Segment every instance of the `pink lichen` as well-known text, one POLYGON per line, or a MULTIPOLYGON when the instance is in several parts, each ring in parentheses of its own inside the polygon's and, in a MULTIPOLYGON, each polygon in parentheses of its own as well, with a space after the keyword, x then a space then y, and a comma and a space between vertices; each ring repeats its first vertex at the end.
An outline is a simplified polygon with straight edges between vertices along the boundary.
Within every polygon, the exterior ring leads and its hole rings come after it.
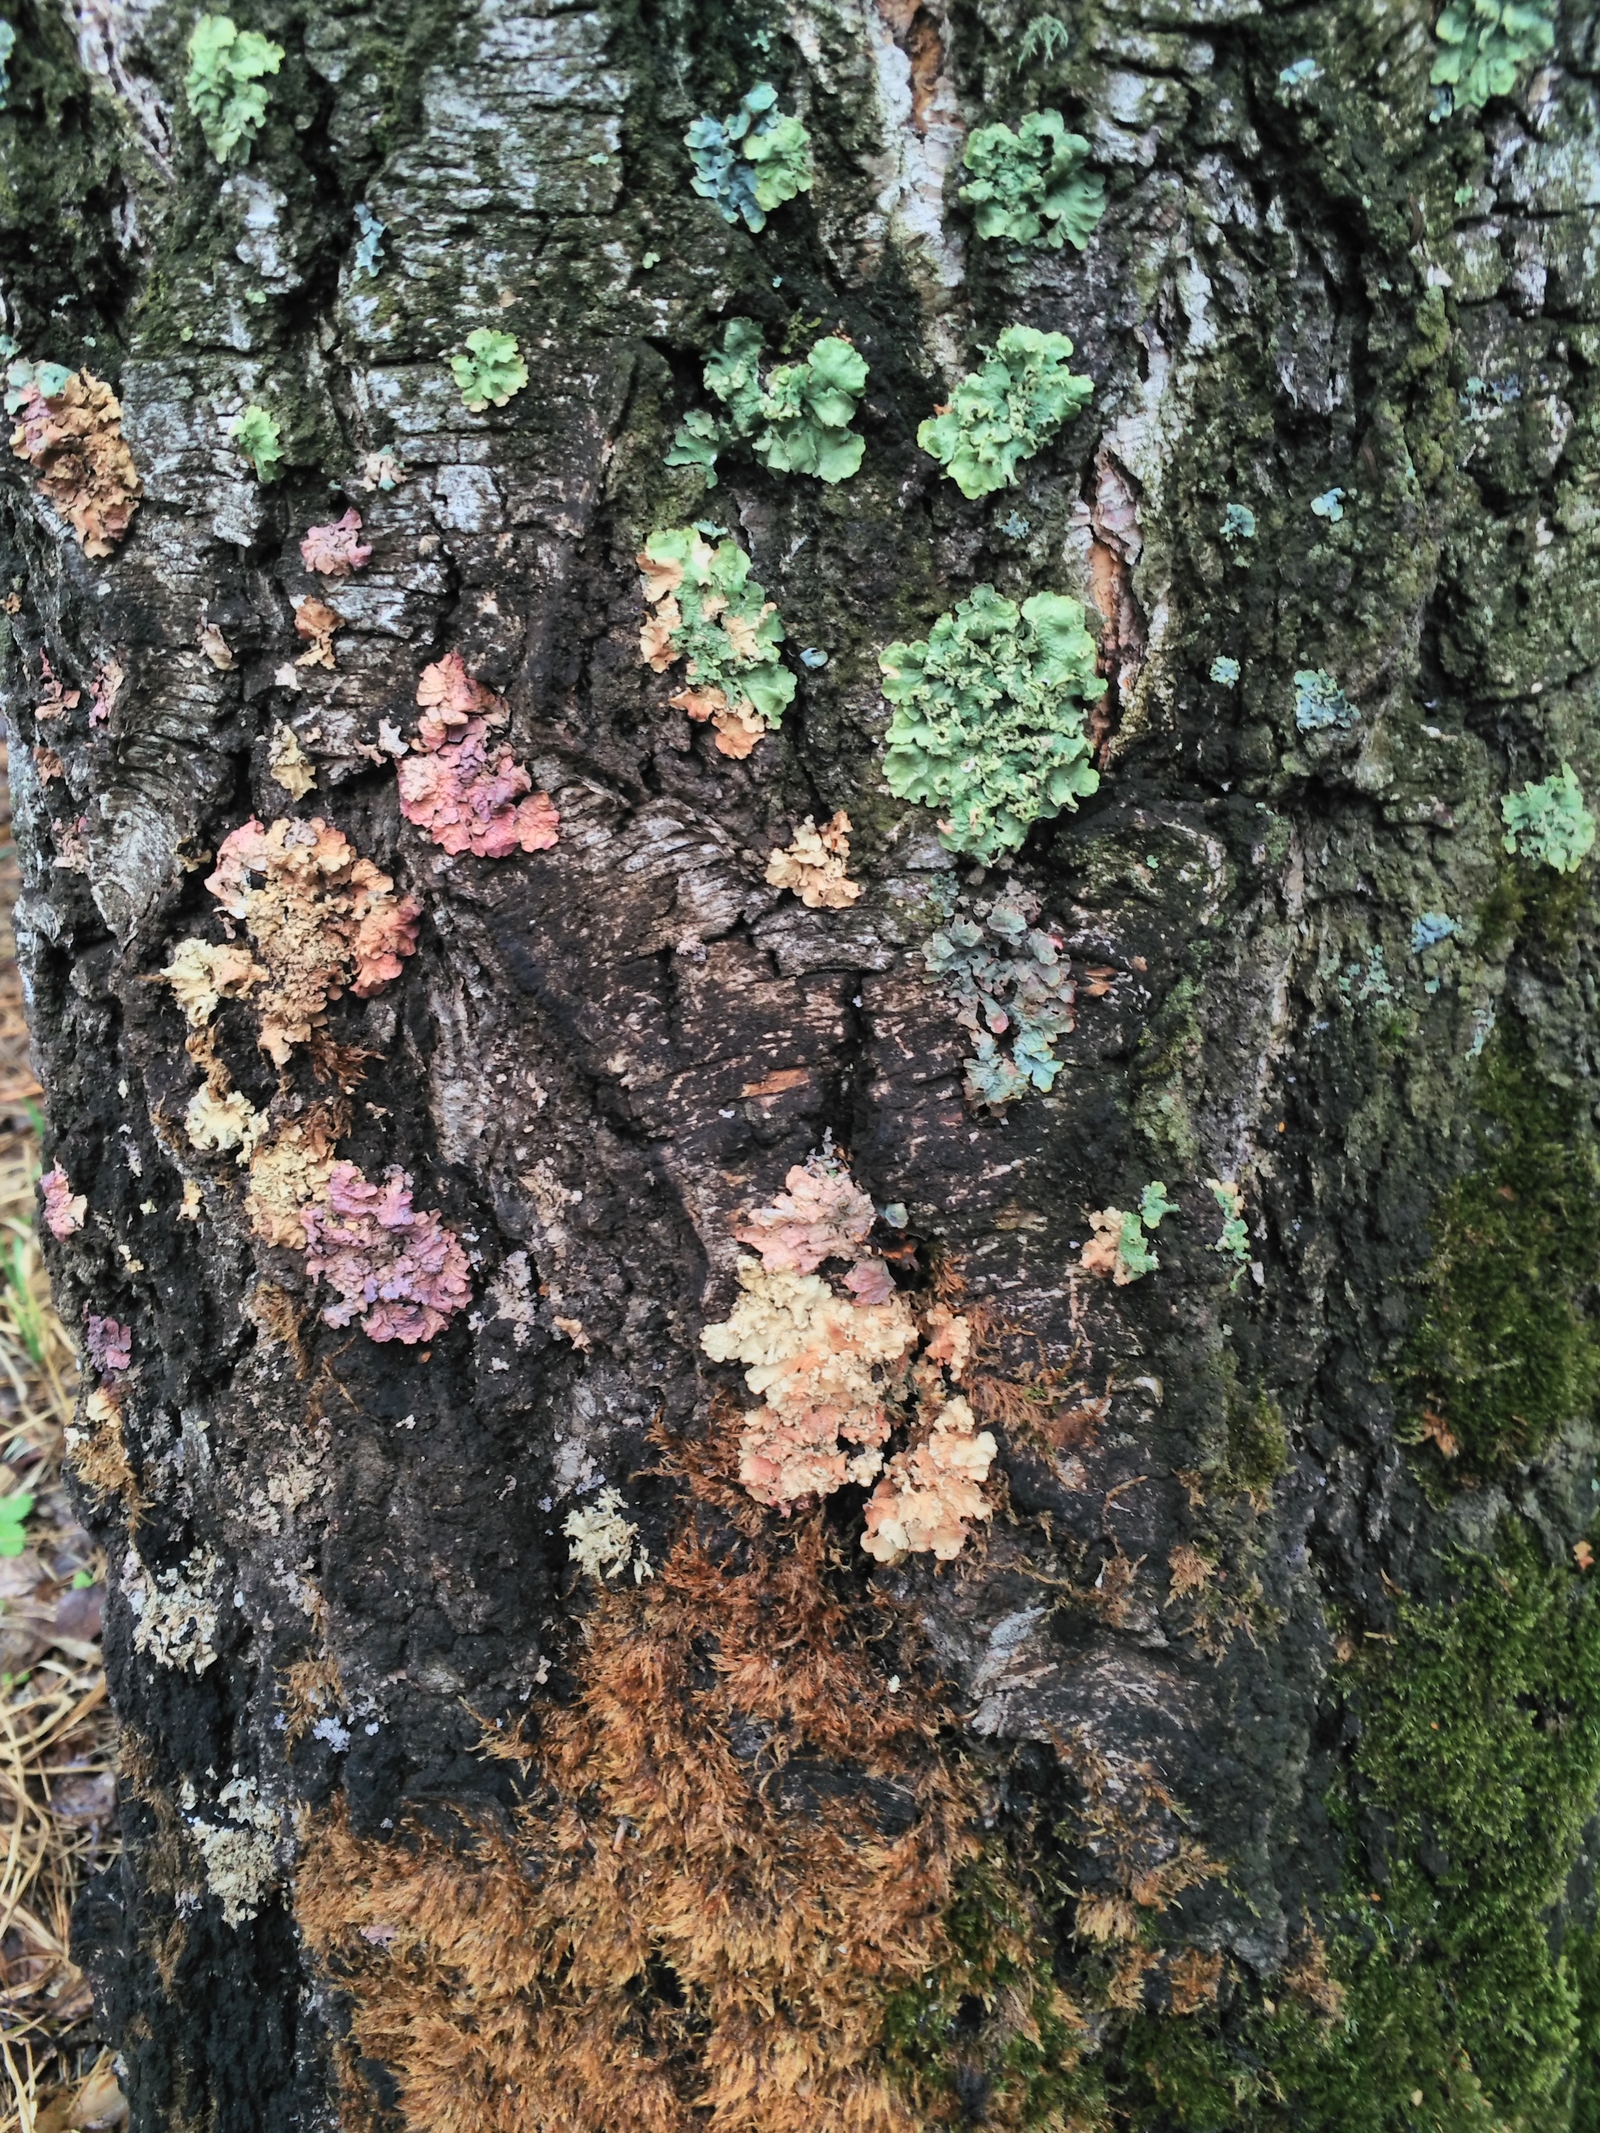
POLYGON ((58 1161, 41 1179, 45 1223, 52 1235, 60 1240, 82 1229, 87 1209, 87 1196, 72 1193, 69 1178, 58 1161))
POLYGON ((411 898, 395 898, 393 879, 358 854, 342 833, 321 820, 279 819, 268 829, 253 818, 225 838, 207 888, 231 916, 243 921, 267 980, 255 1001, 261 1015, 260 1043, 279 1065, 324 1022, 327 1003, 346 990, 368 998, 401 973, 402 959, 414 953, 421 906, 411 898))
POLYGON ((64 717, 80 703, 81 692, 77 690, 66 690, 57 676, 47 655, 41 649, 40 660, 42 683, 42 693, 34 708, 36 717, 41 721, 52 721, 64 717))
POLYGON ((415 751, 398 761, 397 778, 402 814, 448 852, 496 858, 520 849, 526 852, 550 849, 558 842, 559 816, 547 792, 532 793, 532 779, 510 751, 490 741, 491 731, 510 715, 504 701, 468 675, 460 655, 454 652, 423 670, 416 699, 423 712, 415 751))
POLYGON ((412 1207, 410 1175, 392 1166, 381 1186, 371 1183, 353 1163, 338 1162, 327 1177, 326 1200, 302 1209, 308 1273, 329 1283, 340 1299, 321 1313, 326 1324, 345 1327, 360 1312, 362 1329, 376 1342, 398 1340, 410 1346, 433 1337, 470 1301, 469 1261, 455 1236, 434 1212, 418 1212, 412 1207))
POLYGON ((844 1165, 828 1145, 788 1171, 785 1192, 776 1195, 772 1204, 744 1215, 732 1228, 735 1239, 756 1248, 766 1269, 812 1273, 829 1256, 853 1260, 866 1257, 862 1247, 875 1219, 873 1202, 855 1186, 844 1165))
POLYGON ((120 1324, 113 1318, 89 1314, 86 1320, 86 1342, 91 1363, 100 1374, 114 1377, 127 1371, 131 1365, 132 1335, 130 1326, 120 1324))
POLYGON ((416 702, 425 715, 419 722, 419 746, 433 752, 452 739, 457 739, 471 720, 480 719, 491 729, 501 726, 510 714, 505 700, 468 674, 461 653, 452 651, 439 661, 425 667, 417 683, 416 702))
POLYGON ((89 727, 94 728, 109 724, 119 694, 127 678, 126 670, 114 656, 105 660, 95 674, 89 718, 89 727))
POLYGON ((362 526, 361 515, 352 507, 335 523, 311 526, 299 544, 304 565, 307 570, 334 577, 346 577, 367 563, 372 553, 372 546, 359 543, 358 536, 362 526))
POLYGON ((47 400, 35 382, 24 389, 10 443, 13 454, 32 463, 44 494, 73 528, 87 557, 108 557, 125 534, 141 495, 141 483, 120 430, 120 405, 108 384, 83 370, 68 377, 57 395, 47 400))

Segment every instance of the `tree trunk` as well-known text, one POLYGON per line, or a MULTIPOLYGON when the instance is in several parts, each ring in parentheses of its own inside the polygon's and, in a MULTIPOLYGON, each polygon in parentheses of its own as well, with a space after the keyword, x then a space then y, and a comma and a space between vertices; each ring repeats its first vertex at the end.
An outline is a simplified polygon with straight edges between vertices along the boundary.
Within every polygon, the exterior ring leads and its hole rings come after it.
POLYGON ((909 0, 252 6, 276 71, 224 39, 209 106, 187 14, 89 0, 20 17, 0 140, 15 436, 4 514, 22 950, 49 1113, 54 1282, 88 1371, 73 1449, 84 1517, 109 1552, 107 1662, 122 1730, 122 1859, 79 1906, 79 1947, 140 2128, 671 2129, 1600 2125, 1600 1949, 1593 1940, 1600 1630, 1590 1571, 1600 1380, 1592 863, 1600 450, 1600 31, 1585 7, 1483 30, 1409 0, 1323 7, 909 0), (989 847, 885 774, 886 682, 977 587, 1084 602, 1107 691, 1083 689, 1099 789, 1037 800, 989 847), (667 456, 731 320, 755 321, 773 365, 839 336, 869 365, 849 479, 789 470, 752 421, 703 474, 667 456), (1010 325, 1070 335, 1093 397, 990 494, 968 499, 916 434, 1010 325), (1057 108, 1087 138, 1105 215, 985 237, 962 155, 974 129, 1057 108), (767 81, 806 127, 812 179, 752 230, 695 189, 685 130, 767 81), (704 644, 748 674, 775 602, 793 703, 740 718, 704 644), (738 551, 759 587, 697 612, 696 569, 738 551), (1492 79, 1430 82, 1481 35, 1492 79), (796 838, 847 813, 848 853, 796 838))

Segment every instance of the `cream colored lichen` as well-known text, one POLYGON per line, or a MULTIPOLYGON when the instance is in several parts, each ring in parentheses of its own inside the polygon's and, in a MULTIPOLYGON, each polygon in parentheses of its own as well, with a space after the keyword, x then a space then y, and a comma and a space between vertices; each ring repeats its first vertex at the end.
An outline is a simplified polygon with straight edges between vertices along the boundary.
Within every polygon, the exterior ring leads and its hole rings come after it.
POLYGON ((268 773, 276 783, 296 799, 302 798, 316 787, 316 774, 293 728, 280 723, 274 729, 269 746, 268 759, 268 773))
POLYGON ((168 982, 190 1028, 200 1029, 210 1021, 224 998, 241 998, 270 975, 243 945, 213 945, 193 937, 179 941, 170 961, 159 975, 168 982))
POLYGON ((744 1362, 747 1386, 764 1404, 745 1414, 741 1445, 740 1481, 757 1501, 786 1510, 804 1497, 829 1494, 849 1481, 868 1482, 882 1470, 881 1447, 889 1431, 884 1402, 893 1379, 917 1342, 917 1328, 909 1307, 897 1293, 882 1303, 862 1304, 837 1296, 821 1276, 767 1268, 752 1260, 741 1260, 737 1275, 744 1293, 726 1321, 702 1329, 701 1346, 714 1360, 744 1362), (847 1454, 840 1440, 860 1448, 847 1454))
POLYGON ((841 810, 819 829, 811 816, 807 816, 787 848, 774 851, 769 858, 765 878, 770 885, 792 890, 808 908, 842 909, 850 906, 862 893, 861 884, 848 880, 850 817, 841 810))
POLYGON ((219 1093, 209 1084, 196 1093, 185 1111, 185 1127, 191 1145, 204 1153, 222 1153, 240 1150, 240 1161, 247 1160, 267 1122, 242 1093, 235 1091, 219 1093))
POLYGON ((178 1567, 153 1573, 131 1543, 120 1582, 134 1620, 133 1648, 161 1665, 200 1674, 216 1661, 217 1605, 208 1592, 221 1566, 211 1550, 194 1550, 178 1567))
POLYGON ((990 1519, 994 1508, 982 1489, 998 1448, 992 1433, 979 1430, 967 1399, 958 1395, 943 1403, 922 1441, 894 1455, 867 1506, 863 1550, 889 1564, 917 1551, 931 1553, 939 1560, 951 1560, 960 1553, 971 1532, 970 1521, 990 1519))
POLYGON ((192 1779, 183 1780, 179 1796, 186 1822, 200 1852, 208 1890, 221 1904, 224 1922, 233 1928, 254 1918, 279 1878, 277 1858, 278 1817, 276 1811, 261 1800, 255 1780, 238 1776, 220 1789, 215 1803, 229 1818, 219 1823, 196 1811, 199 1799, 192 1779))
POLYGON ((637 1545, 638 1526, 626 1518, 624 1500, 613 1486, 603 1487, 590 1506, 571 1511, 563 1522, 563 1531, 570 1541, 570 1558, 586 1574, 600 1580, 632 1568, 636 1584, 654 1574, 646 1549, 637 1545))

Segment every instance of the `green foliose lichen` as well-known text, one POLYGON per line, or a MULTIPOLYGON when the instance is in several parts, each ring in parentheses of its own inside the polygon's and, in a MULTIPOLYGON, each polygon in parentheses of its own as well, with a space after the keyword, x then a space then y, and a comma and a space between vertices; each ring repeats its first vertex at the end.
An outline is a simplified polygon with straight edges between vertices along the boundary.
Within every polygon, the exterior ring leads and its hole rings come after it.
POLYGON ((741 218, 752 232, 762 231, 770 211, 813 186, 809 133, 799 118, 776 113, 777 89, 763 82, 746 94, 733 116, 724 120, 703 114, 683 135, 695 170, 691 182, 695 193, 713 202, 725 221, 735 225, 741 218))
POLYGON ((1590 1301, 1600 1277, 1600 1162, 1583 1103, 1552 1088, 1539 1074, 1521 1038, 1500 1032, 1485 1046, 1478 1069, 1479 1161, 1441 1196, 1433 1220, 1434 1253, 1421 1280, 1422 1299, 1397 1378, 1416 1435, 1454 1444, 1464 1470, 1480 1475, 1536 1455, 1568 1425, 1590 1411, 1600 1390, 1600 1343, 1590 1301))
POLYGON ((1445 116, 1453 109, 1478 110, 1494 96, 1511 96, 1529 63, 1549 53, 1554 47, 1554 28, 1549 7, 1527 0, 1448 0, 1436 23, 1436 35, 1442 47, 1430 74, 1430 82, 1443 91, 1435 117, 1445 116))
POLYGON ((1074 346, 1067 336, 1016 326, 1004 329, 979 371, 966 375, 955 390, 949 408, 919 425, 918 446, 938 459, 966 497, 978 498, 1015 483, 1019 466, 1034 457, 1092 398, 1093 381, 1067 368, 1074 346))
POLYGON ((960 189, 959 198, 973 207, 978 236, 1057 249, 1066 241, 1082 251, 1106 208, 1104 179, 1086 168, 1091 146, 1085 138, 1069 131, 1059 111, 1045 110, 1023 116, 1015 132, 1000 122, 973 130, 964 152, 964 163, 974 178, 960 189))
POLYGON ((1502 841, 1507 852, 1520 853, 1564 873, 1574 872, 1595 844, 1596 819, 1585 804, 1579 783, 1569 764, 1563 763, 1559 773, 1541 782, 1532 782, 1503 798, 1500 809, 1507 829, 1502 841))
POLYGON ((692 411, 676 434, 666 464, 701 466, 708 489, 716 485, 715 464, 721 450, 745 442, 754 457, 771 471, 811 474, 830 486, 848 478, 859 470, 865 441, 851 426, 868 376, 868 364, 845 338, 833 336, 817 341, 803 361, 774 367, 762 384, 763 335, 755 322, 735 319, 726 327, 723 346, 705 365, 705 384, 726 409, 721 420, 702 410, 692 411))
POLYGON ((478 328, 466 335, 465 349, 450 356, 451 371, 465 407, 476 414, 491 406, 503 406, 528 383, 528 372, 514 336, 494 329, 478 328))
POLYGON ((240 30, 227 16, 203 15, 196 22, 188 43, 189 65, 184 84, 186 100, 214 157, 221 163, 248 161, 251 146, 264 125, 270 95, 263 78, 278 73, 285 49, 256 31, 240 30))
POLYGON ((1069 807, 1098 789, 1085 710, 1105 692, 1081 603, 1062 595, 1037 594, 1019 606, 983 584, 965 601, 939 618, 926 641, 890 644, 881 656, 884 695, 893 707, 884 762, 885 778, 895 796, 948 810, 939 828, 945 848, 989 862, 1022 844, 1032 823, 1069 807))
POLYGON ((284 459, 280 424, 271 413, 257 405, 249 405, 230 423, 229 434, 239 454, 249 465, 262 485, 269 484, 276 478, 284 459))
POLYGON ((795 676, 782 663, 777 649, 786 634, 775 607, 750 575, 750 560, 731 537, 712 546, 694 527, 652 533, 639 558, 647 596, 656 608, 641 637, 642 654, 658 672, 683 659, 689 686, 680 699, 692 717, 713 718, 722 736, 723 753, 744 754, 741 735, 752 745, 763 730, 776 728, 797 687, 795 676))

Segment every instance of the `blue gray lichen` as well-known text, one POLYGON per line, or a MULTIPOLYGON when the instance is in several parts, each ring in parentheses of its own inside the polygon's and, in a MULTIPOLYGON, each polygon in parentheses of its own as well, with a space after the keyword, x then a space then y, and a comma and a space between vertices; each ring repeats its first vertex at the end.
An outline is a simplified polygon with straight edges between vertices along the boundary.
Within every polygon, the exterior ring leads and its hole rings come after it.
POLYGON ((959 1022, 975 1036, 974 1054, 965 1063, 965 1092, 972 1102, 997 1111, 1035 1089, 1048 1094, 1060 1069, 1053 1042, 1075 1027, 1075 991, 1060 935, 1039 924, 1040 899, 1010 881, 993 900, 958 893, 949 900, 947 922, 930 937, 923 950, 926 966, 956 1004, 959 1022))
POLYGON ((1360 714, 1333 677, 1324 670, 1297 670, 1293 676, 1296 726, 1304 733, 1332 729, 1347 730, 1357 722, 1360 714))
POLYGON ((694 166, 693 191, 714 203, 725 221, 734 225, 742 218, 752 233, 763 230, 768 214, 777 206, 812 187, 809 133, 799 118, 776 113, 777 89, 763 82, 746 94, 736 112, 725 121, 703 114, 683 135, 694 166))

